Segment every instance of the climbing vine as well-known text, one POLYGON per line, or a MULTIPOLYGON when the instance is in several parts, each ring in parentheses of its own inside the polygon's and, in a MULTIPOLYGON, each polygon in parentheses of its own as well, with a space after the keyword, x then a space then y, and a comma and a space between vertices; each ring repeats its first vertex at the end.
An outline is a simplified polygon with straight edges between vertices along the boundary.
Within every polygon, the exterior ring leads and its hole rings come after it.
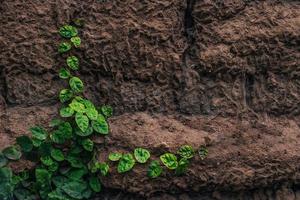
MULTIPOLYGON (((101 191, 101 176, 107 176, 111 170, 109 164, 117 163, 116 167, 117 173, 125 173, 129 171, 137 164, 146 165, 149 161, 147 176, 151 178, 157 178, 162 174, 164 165, 168 170, 173 170, 175 175, 181 175, 186 172, 190 159, 194 157, 195 153, 194 149, 188 145, 181 146, 176 154, 170 153, 166 153, 160 156, 160 160, 153 160, 150 162, 151 153, 146 149, 140 147, 135 149, 132 153, 113 152, 109 154, 107 162, 99 162, 97 156, 99 152, 97 147, 92 140, 92 136, 106 136, 109 132, 108 118, 112 116, 113 112, 113 108, 107 105, 97 107, 91 101, 85 98, 83 94, 85 86, 82 80, 78 77, 74 75, 80 68, 80 59, 71 53, 72 49, 80 48, 81 42, 77 26, 65 25, 58 30, 59 34, 65 39, 58 45, 58 53, 67 55, 65 62, 65 66, 59 70, 59 77, 64 80, 68 81, 68 87, 61 90, 58 96, 62 105, 59 110, 60 119, 53 119, 50 123, 50 129, 47 130, 41 126, 35 126, 30 128, 31 136, 23 135, 17 138, 15 144, 2 150, 0 154, 0 199, 5 200, 17 199, 18 200, 32 200, 36 199, 59 200, 89 199, 97 193, 101 191), (31 160, 36 166, 30 170, 25 170, 19 173, 13 173, 8 164, 9 161, 13 162, 22 159, 31 160)), ((200 158, 204 159, 208 152, 204 146, 199 149, 200 158)), ((80 21, 76 21, 75 25, 80 25, 80 21)))

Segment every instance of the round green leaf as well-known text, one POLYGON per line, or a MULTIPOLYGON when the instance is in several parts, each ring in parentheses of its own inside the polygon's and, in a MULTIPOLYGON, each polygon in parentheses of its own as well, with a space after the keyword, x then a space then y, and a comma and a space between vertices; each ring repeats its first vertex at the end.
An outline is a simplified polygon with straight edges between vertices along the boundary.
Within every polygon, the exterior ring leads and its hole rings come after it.
POLYGON ((70 86, 73 91, 77 93, 82 92, 84 88, 83 83, 78 77, 72 77, 69 82, 70 86))
POLYGON ((208 150, 205 146, 201 146, 198 151, 199 155, 202 160, 206 158, 208 155, 208 150))
POLYGON ((193 148, 189 145, 185 145, 181 147, 180 148, 177 152, 182 158, 184 158, 189 159, 193 157, 195 153, 193 148))
POLYGON ((136 160, 138 161, 136 162, 142 163, 146 163, 147 161, 150 157, 150 152, 148 150, 141 148, 136 148, 134 151, 134 155, 136 160))
POLYGON ((39 126, 35 126, 35 127, 30 128, 31 134, 32 132, 32 137, 42 141, 46 139, 48 134, 47 133, 45 129, 39 126))
POLYGON ((71 56, 67 58, 67 65, 73 70, 78 70, 79 68, 79 59, 75 56, 71 56))
POLYGON ((90 125, 85 132, 83 132, 78 128, 79 129, 75 129, 75 134, 80 136, 85 137, 91 135, 93 133, 93 129, 90 125))
POLYGON ((155 160, 154 162, 153 160, 149 166, 147 173, 147 175, 151 178, 155 178, 161 175, 162 171, 163 171, 162 167, 161 167, 159 162, 155 160))
POLYGON ((76 36, 78 37, 73 37, 72 36, 71 41, 76 48, 78 48, 80 46, 81 42, 81 41, 80 37, 76 36))
POLYGON ((184 174, 187 170, 187 169, 189 162, 187 158, 182 158, 178 163, 178 168, 177 166, 175 173, 177 174, 175 175, 180 175, 184 174))
POLYGON ((7 163, 8 162, 6 157, 1 153, 0 154, 0 168, 4 167, 7 163))
POLYGON ((42 163, 46 166, 50 166, 53 165, 54 162, 50 156, 42 156, 40 159, 42 163))
POLYGON ((71 182, 66 182, 61 188, 66 194, 75 199, 82 199, 84 198, 83 195, 84 192, 87 188, 88 187, 86 183, 82 181, 69 181, 71 182))
POLYGON ((110 153, 109 156, 109 160, 114 161, 119 161, 122 156, 122 154, 120 153, 110 153))
POLYGON ((71 165, 72 167, 76 168, 80 168, 84 167, 84 165, 81 159, 73 155, 68 155, 66 159, 71 165))
POLYGON ((105 163, 100 163, 99 162, 98 167, 102 176, 106 176, 108 174, 109 170, 109 165, 108 164, 104 162, 105 163))
POLYGON ((160 158, 162 162, 167 168, 172 169, 176 169, 178 165, 177 158, 174 154, 168 153, 166 153, 162 155, 161 154, 160 158))
POLYGON ((75 111, 80 113, 84 113, 85 112, 85 108, 84 104, 81 104, 83 103, 76 101, 78 100, 73 99, 75 100, 71 100, 73 101, 69 104, 69 107, 73 109, 75 111))
POLYGON ((132 154, 124 154, 120 160, 119 161, 117 169, 118 173, 124 173, 132 169, 135 164, 135 161, 132 154))
POLYGON ((107 118, 111 117, 113 114, 113 108, 111 106, 105 105, 101 107, 101 111, 103 115, 107 118))
POLYGON ((72 47, 70 43, 68 42, 64 42, 60 43, 60 44, 58 48, 58 52, 60 53, 64 53, 69 51, 69 49, 70 51, 72 47))
POLYGON ((99 114, 97 118, 97 120, 93 120, 92 122, 92 126, 94 130, 98 133, 105 135, 107 135, 109 132, 109 127, 107 122, 103 115, 99 114))
POLYGON ((101 190, 101 185, 99 179, 96 177, 91 177, 89 180, 89 184, 91 188, 94 192, 100 192, 101 190))
POLYGON ((64 103, 70 100, 73 96, 73 94, 71 90, 67 89, 64 89, 60 91, 59 98, 62 103, 64 103))
POLYGON ((32 143, 34 147, 39 147, 42 143, 42 141, 35 138, 32 138, 32 143))
POLYGON ((63 79, 68 79, 70 76, 71 75, 69 70, 65 69, 66 68, 61 68, 59 72, 59 77, 63 79))
POLYGON ((64 161, 64 156, 63 152, 59 149, 52 149, 51 151, 51 155, 53 159, 59 162, 64 161))
POLYGON ((58 144, 62 144, 65 143, 65 137, 63 136, 63 132, 57 130, 53 132, 50 136, 51 141, 58 144))
POLYGON ((33 148, 32 140, 27 136, 23 135, 24 136, 21 136, 17 138, 16 139, 17 144, 20 146, 22 151, 25 152, 30 152, 33 148))
POLYGON ((22 155, 20 151, 14 146, 9 147, 5 148, 2 152, 5 157, 11 160, 18 160, 20 159, 22 155))
POLYGON ((74 110, 70 107, 63 107, 60 111, 61 118, 62 117, 70 117, 74 114, 74 110))
POLYGON ((75 119, 76 123, 82 132, 88 131, 87 130, 89 126, 89 120, 87 116, 83 114, 78 112, 77 114, 76 112, 75 119))
POLYGON ((82 144, 83 148, 87 151, 91 151, 89 152, 93 151, 94 144, 92 140, 88 139, 84 139, 82 142, 82 144))
POLYGON ((76 28, 70 25, 65 25, 59 29, 59 32, 61 36, 67 38, 71 38, 77 36, 78 32, 76 28))
POLYGON ((63 122, 65 123, 60 124, 58 128, 58 131, 61 132, 63 138, 67 139, 71 139, 73 135, 72 128, 71 124, 68 122, 63 122))

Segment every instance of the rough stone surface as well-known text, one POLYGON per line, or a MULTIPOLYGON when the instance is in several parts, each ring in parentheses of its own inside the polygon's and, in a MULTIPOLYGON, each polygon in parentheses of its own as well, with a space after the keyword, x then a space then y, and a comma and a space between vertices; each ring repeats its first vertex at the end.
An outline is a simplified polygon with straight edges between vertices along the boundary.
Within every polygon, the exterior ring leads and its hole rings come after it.
MULTIPOLYGON (((174 151, 182 144, 189 143, 196 147, 206 143, 209 147, 209 155, 206 160, 194 159, 186 176, 173 178, 168 172, 158 180, 145 179, 145 168, 139 166, 128 174, 120 176, 113 169, 111 177, 102 181, 110 190, 98 199, 146 199, 176 199, 180 200, 195 199, 262 199, 292 200, 300 199, 299 186, 299 139, 300 135, 299 116, 300 84, 299 80, 300 48, 300 1, 256 0, 151 0, 147 1, 133 0, 88 0, 84 1, 58 0, 40 1, 0 0, 0 149, 13 143, 15 137, 28 132, 28 128, 35 124, 47 125, 50 119, 57 116, 58 101, 57 93, 66 84, 58 78, 57 71, 66 62, 57 52, 57 47, 61 39, 57 33, 57 28, 77 17, 84 18, 85 25, 81 32, 83 45, 76 53, 81 59, 81 68, 78 75, 83 78, 87 86, 84 94, 99 105, 108 103, 114 107, 116 116, 111 120, 111 133, 101 156, 101 160, 106 156, 108 151, 117 150, 127 152, 138 146, 148 147, 155 157, 166 151, 174 151)), ((100 145, 104 139, 94 138, 100 145)))

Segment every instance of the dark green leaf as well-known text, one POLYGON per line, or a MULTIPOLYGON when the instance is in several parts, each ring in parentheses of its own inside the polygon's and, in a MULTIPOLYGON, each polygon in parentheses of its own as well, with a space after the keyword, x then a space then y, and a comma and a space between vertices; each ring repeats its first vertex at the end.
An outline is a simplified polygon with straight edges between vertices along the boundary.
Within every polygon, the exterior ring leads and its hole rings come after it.
POLYGON ((189 145, 185 145, 181 147, 180 148, 177 152, 182 158, 184 158, 189 159, 193 157, 195 153, 193 148, 189 145))
POLYGON ((64 156, 63 152, 59 149, 53 149, 52 148, 51 153, 52 158, 59 162, 60 162, 64 160, 64 156))
POLYGON ((71 41, 76 48, 78 48, 80 46, 81 42, 81 41, 80 37, 73 37, 72 36, 71 41))
POLYGON ((59 32, 61 36, 67 38, 71 38, 77 36, 78 32, 76 28, 70 25, 65 25, 59 29, 59 32))
POLYGON ((89 184, 91 188, 94 192, 100 192, 101 190, 101 185, 99 179, 96 177, 90 177, 89 182, 89 184))
POLYGON ((177 174, 175 175, 180 175, 184 174, 187 170, 187 169, 189 162, 187 158, 182 158, 178 163, 178 168, 177 166, 175 173, 177 174))
POLYGON ((60 165, 56 162, 53 162, 49 167, 48 165, 48 170, 51 172, 56 172, 58 170, 59 166, 60 165))
POLYGON ((206 158, 208 155, 208 150, 205 146, 201 146, 198 151, 199 155, 202 160, 206 158))
POLYGON ((151 178, 155 178, 161 175, 162 171, 163 171, 161 165, 160 167, 160 163, 159 162, 155 160, 154 162, 153 160, 149 166, 147 173, 147 175, 151 178))
POLYGON ((57 190, 51 191, 48 195, 48 199, 46 200, 71 200, 69 196, 68 196, 59 188, 55 189, 57 190))
POLYGON ((136 162, 142 163, 146 163, 147 161, 150 157, 150 152, 148 150, 141 148, 136 148, 134 151, 134 155, 136 160, 138 161, 136 162))
POLYGON ((76 168, 80 168, 84 167, 84 165, 81 159, 75 156, 71 155, 69 155, 66 159, 71 165, 72 167, 76 168))
POLYGON ((82 132, 88 131, 87 130, 89 126, 89 120, 87 116, 81 113, 76 113, 75 118, 76 123, 82 132))
POLYGON ((54 161, 52 160, 50 156, 42 156, 40 159, 42 163, 46 166, 49 166, 53 165, 54 161))
POLYGON ((35 170, 35 174, 36 180, 38 184, 42 184, 40 185, 42 186, 50 184, 51 176, 51 174, 45 169, 39 169, 39 168, 35 170))
POLYGON ((84 132, 82 132, 79 128, 75 129, 75 133, 80 136, 85 137, 91 135, 93 133, 93 129, 90 125, 87 130, 84 132))
POLYGON ((67 58, 67 65, 73 70, 78 70, 79 68, 79 59, 75 56, 71 56, 67 58))
POLYGON ((86 168, 82 168, 80 169, 73 169, 69 171, 66 175, 69 179, 75 180, 78 181, 76 180, 81 180, 83 176, 86 176, 84 175, 88 174, 88 172, 86 168))
POLYGON ((92 126, 94 130, 98 133, 105 135, 107 135, 109 132, 109 127, 107 122, 103 115, 99 114, 97 120, 92 121, 92 126))
POLYGON ((20 146, 22 151, 25 152, 30 152, 33 148, 32 140, 27 136, 23 135, 24 136, 17 137, 16 140, 17 144, 20 146))
POLYGON ((72 131, 72 127, 70 123, 68 122, 63 122, 65 123, 61 123, 58 128, 58 131, 61 132, 63 138, 67 139, 71 139, 73 135, 72 131))
POLYGON ((88 187, 86 183, 81 181, 71 181, 64 184, 61 189, 67 194, 71 197, 75 199, 83 199, 83 193, 87 188, 88 187))
POLYGON ((80 78, 76 77, 72 77, 69 82, 70 86, 73 91, 77 93, 82 92, 84 88, 83 83, 80 78))
POLYGON ((30 130, 32 134, 32 137, 42 141, 46 139, 48 134, 47 133, 45 129, 41 127, 37 126, 36 127, 32 127, 30 130))
POLYGON ((71 90, 67 89, 64 89, 60 91, 59 98, 62 103, 64 103, 70 100, 73 96, 73 94, 71 90))
POLYGON ((121 153, 110 153, 109 156, 109 160, 114 161, 119 161, 121 159, 122 155, 121 153))
POLYGON ((20 159, 22 155, 20 151, 14 146, 9 147, 5 148, 2 152, 5 157, 11 160, 18 160, 20 159))
POLYGON ((87 138, 88 139, 84 139, 82 142, 82 144, 83 148, 87 151, 91 151, 89 152, 93 151, 94 144, 92 140, 87 138))
POLYGON ((161 154, 160 158, 162 162, 167 168, 172 169, 176 169, 178 165, 177 158, 174 154, 168 153, 166 153, 162 155, 161 154))
POLYGON ((56 176, 52 178, 52 181, 54 185, 58 188, 61 188, 62 187, 64 183, 68 181, 68 178, 64 176, 56 176))
POLYGON ((35 138, 32 138, 32 143, 34 147, 39 147, 42 143, 42 141, 35 138))
POLYGON ((72 108, 68 107, 63 107, 60 111, 61 118, 62 117, 70 117, 74 114, 74 110, 72 108))
POLYGON ((68 42, 64 42, 60 43, 60 44, 58 48, 58 52, 60 53, 64 53, 69 51, 69 49, 70 51, 72 47, 70 43, 68 42))
POLYGON ((111 106, 105 105, 101 107, 101 111, 103 115, 107 118, 111 117, 113 114, 113 108, 111 106))
POLYGON ((63 79, 68 79, 70 76, 70 71, 64 68, 61 68, 59 72, 59 77, 63 79))
POLYGON ((5 156, 1 153, 0 154, 0 168, 4 167, 7 163, 8 161, 5 156))
POLYGON ((35 200, 37 199, 35 195, 30 192, 29 190, 23 189, 17 189, 15 190, 14 191, 14 196, 15 196, 17 200, 35 200))
POLYGON ((97 166, 99 169, 102 176, 106 176, 108 174, 109 170, 109 165, 108 164, 104 162, 105 163, 98 163, 98 166, 97 166))
POLYGON ((58 130, 54 131, 50 136, 51 141, 55 142, 53 143, 61 144, 65 143, 65 139, 66 140, 63 134, 64 133, 58 130))
POLYGON ((117 169, 118 173, 124 173, 132 169, 135 164, 135 161, 132 155, 133 154, 124 154, 120 160, 119 161, 117 169))

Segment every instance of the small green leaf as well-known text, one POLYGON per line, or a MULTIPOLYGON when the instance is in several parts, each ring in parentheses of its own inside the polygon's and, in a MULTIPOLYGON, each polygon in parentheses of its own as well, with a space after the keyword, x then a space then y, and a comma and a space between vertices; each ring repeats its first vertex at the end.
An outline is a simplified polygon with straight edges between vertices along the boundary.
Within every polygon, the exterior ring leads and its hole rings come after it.
POLYGON ((22 151, 25 152, 30 152, 33 148, 32 140, 27 136, 23 135, 24 136, 17 137, 16 140, 17 144, 20 146, 22 151))
POLYGON ((71 75, 69 70, 65 69, 66 68, 61 68, 59 72, 59 77, 63 79, 68 79, 70 76, 71 75))
POLYGON ((61 36, 67 38, 71 38, 77 36, 78 32, 76 28, 70 25, 65 25, 59 29, 59 32, 61 36))
POLYGON ((64 137, 62 132, 57 130, 53 132, 50 136, 51 141, 55 142, 53 143, 61 144, 65 143, 65 137, 64 137))
POLYGON ((150 152, 148 150, 141 148, 136 148, 134 151, 134 155, 136 160, 138 161, 136 162, 142 163, 146 163, 147 161, 150 157, 150 152))
POLYGON ((52 144, 49 142, 43 142, 39 147, 38 149, 39 153, 42 157, 45 156, 50 156, 52 147, 52 144))
POLYGON ((42 141, 46 139, 48 134, 47 133, 45 129, 39 126, 35 126, 35 127, 30 128, 31 134, 32 132, 32 137, 42 141))
POLYGON ((80 37, 76 36, 78 37, 73 37, 72 36, 71 41, 76 48, 78 48, 80 46, 81 42, 81 41, 80 37))
POLYGON ((22 155, 20 151, 14 146, 9 147, 5 148, 2 152, 5 157, 11 160, 18 160, 20 159, 22 155))
POLYGON ((91 177, 89 180, 89 184, 91 188, 94 192, 100 192, 101 190, 101 185, 99 179, 96 177, 91 177))
POLYGON ((32 138, 32 143, 34 147, 39 147, 42 143, 42 141, 35 138, 32 138))
POLYGON ((73 91, 77 93, 82 92, 84 88, 83 83, 78 77, 72 77, 69 82, 70 86, 73 91))
POLYGON ((198 151, 200 157, 203 161, 208 155, 208 150, 205 146, 201 146, 198 151))
POLYGON ((77 114, 76 112, 75 119, 76 123, 82 132, 88 131, 87 130, 89 126, 89 121, 88 117, 83 114, 78 112, 77 114))
POLYGON ((37 183, 42 184, 40 185, 45 185, 50 184, 51 176, 51 174, 45 169, 41 169, 37 168, 35 171, 35 175, 37 183))
POLYGON ((124 154, 120 160, 119 161, 117 169, 118 173, 124 173, 132 169, 135 164, 135 161, 133 156, 131 155, 133 154, 124 154))
POLYGON ((53 119, 51 120, 49 125, 51 126, 49 127, 54 127, 59 126, 62 122, 63 124, 63 121, 59 119, 53 119))
POLYGON ((71 124, 68 122, 63 122, 65 123, 61 123, 58 128, 58 131, 61 132, 61 136, 65 139, 71 139, 73 135, 72 128, 71 124))
POLYGON ((84 139, 82 142, 82 144, 83 148, 87 151, 91 151, 89 152, 93 151, 94 144, 93 141, 87 138, 88 139, 84 139))
POLYGON ((189 162, 187 158, 183 158, 178 162, 178 166, 175 171, 176 175, 180 175, 184 174, 187 170, 187 169, 189 162))
POLYGON ((67 58, 67 65, 73 70, 78 70, 79 68, 79 59, 75 56, 71 56, 67 58))
POLYGON ((36 200, 36 199, 35 195, 28 190, 24 189, 18 189, 14 190, 14 196, 15 196, 17 200, 36 200))
POLYGON ((76 168, 80 168, 84 167, 84 165, 81 159, 77 157, 72 155, 68 155, 66 159, 71 165, 72 167, 76 168))
POLYGON ((74 99, 73 99, 71 103, 70 102, 69 107, 73 109, 75 111, 80 113, 84 113, 85 112, 85 108, 84 104, 81 103, 74 99))
POLYGON ((50 166, 53 165, 54 162, 50 156, 42 156, 40 159, 42 163, 46 166, 50 166))
POLYGON ((53 162, 49 167, 48 165, 48 170, 51 172, 56 172, 58 170, 59 166, 60 165, 56 162, 53 162))
POLYGON ((4 167, 6 165, 8 161, 4 155, 2 154, 4 153, 0 153, 0 168, 4 167))
POLYGON ((68 195, 72 198, 77 199, 83 199, 83 193, 87 188, 88 187, 86 183, 82 181, 69 181, 71 182, 66 182, 62 187, 61 189, 68 195))
POLYGON ((189 145, 185 145, 181 147, 180 148, 177 152, 182 158, 184 158, 189 159, 193 157, 195 153, 193 148, 189 145))
POLYGON ((147 173, 147 175, 151 178, 155 178, 161 175, 162 171, 163 171, 162 167, 161 167, 159 162, 155 160, 154 162, 153 160, 149 166, 147 173))
POLYGON ((167 168, 172 169, 176 169, 178 165, 177 158, 174 154, 168 153, 166 153, 162 155, 161 154, 160 158, 162 162, 167 168))
POLYGON ((79 169, 73 169, 69 171, 66 175, 68 178, 76 181, 81 180, 83 176, 86 176, 84 175, 88 174, 88 170, 85 168, 81 168, 79 169))
POLYGON ((114 161, 119 161, 121 159, 122 155, 121 153, 110 153, 109 156, 109 160, 114 161))
POLYGON ((73 94, 71 90, 67 89, 64 89, 60 91, 59 98, 62 103, 64 103, 70 100, 73 96, 73 94))
POLYGON ((103 115, 107 118, 111 117, 113 114, 113 108, 111 106, 105 105, 101 107, 101 111, 103 115))
POLYGON ((53 149, 52 148, 51 153, 52 158, 59 162, 64 161, 64 156, 63 152, 59 149, 53 149))
POLYGON ((79 128, 75 129, 75 134, 81 136, 81 137, 85 137, 91 135, 93 133, 93 129, 90 125, 85 132, 82 132, 79 128))
POLYGON ((107 135, 109 132, 109 127, 107 122, 103 115, 99 114, 97 118, 97 120, 93 120, 92 122, 92 126, 94 130, 98 133, 105 135, 107 135))
POLYGON ((70 51, 72 47, 70 43, 68 42, 64 42, 60 43, 60 44, 58 48, 58 52, 60 53, 64 53, 69 51, 69 49, 70 51))
POLYGON ((108 164, 104 162, 105 163, 100 163, 99 162, 98 167, 102 176, 106 176, 108 174, 109 170, 109 165, 108 164))
POLYGON ((61 118, 62 117, 66 117, 64 118, 70 117, 74 114, 74 110, 70 107, 63 107, 60 111, 61 118))

